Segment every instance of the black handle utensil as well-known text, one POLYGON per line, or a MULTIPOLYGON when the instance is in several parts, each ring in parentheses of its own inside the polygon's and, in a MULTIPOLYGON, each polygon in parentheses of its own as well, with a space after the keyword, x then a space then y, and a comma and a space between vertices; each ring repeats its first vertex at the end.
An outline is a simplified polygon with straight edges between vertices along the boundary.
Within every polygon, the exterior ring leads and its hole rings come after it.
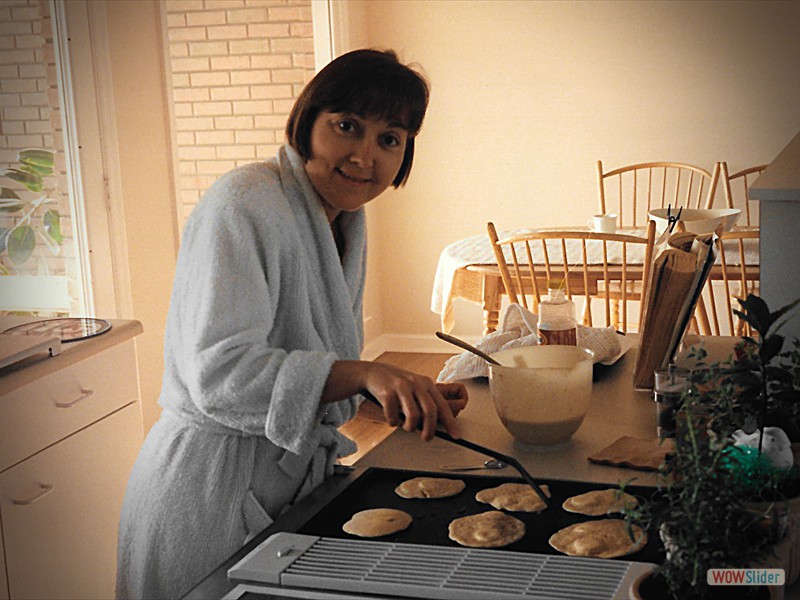
MULTIPOLYGON (((549 499, 527 471, 515 458, 505 455, 494 450, 461 438, 454 438, 449 434, 436 428, 434 435, 439 438, 452 443, 469 449, 504 462, 515 469, 527 484, 528 483, 548 508, 550 506, 549 499)), ((370 401, 379 406, 381 406, 377 399, 368 391, 362 391, 361 394, 370 401)), ((400 417, 402 421, 404 417, 401 413, 400 417)))
POLYGON ((668 230, 671 234, 674 231, 675 227, 680 219, 682 212, 682 205, 675 216, 671 216, 671 203, 668 207, 668 211, 667 215, 668 221, 668 230))

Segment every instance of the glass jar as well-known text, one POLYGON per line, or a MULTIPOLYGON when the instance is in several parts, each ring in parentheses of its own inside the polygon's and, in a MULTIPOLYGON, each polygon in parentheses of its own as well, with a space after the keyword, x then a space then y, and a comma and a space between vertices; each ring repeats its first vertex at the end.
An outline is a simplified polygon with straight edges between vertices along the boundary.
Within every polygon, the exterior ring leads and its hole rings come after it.
POLYGON ((690 385, 688 369, 678 367, 670 365, 666 368, 655 370, 654 398, 657 409, 657 435, 662 439, 676 436, 676 415, 680 408, 683 394, 688 390, 690 385))
POLYGON ((550 279, 548 283, 548 296, 540 301, 538 312, 538 320, 539 344, 544 345, 577 345, 577 324, 575 306, 574 302, 565 296, 564 289, 564 281, 560 279, 550 279))

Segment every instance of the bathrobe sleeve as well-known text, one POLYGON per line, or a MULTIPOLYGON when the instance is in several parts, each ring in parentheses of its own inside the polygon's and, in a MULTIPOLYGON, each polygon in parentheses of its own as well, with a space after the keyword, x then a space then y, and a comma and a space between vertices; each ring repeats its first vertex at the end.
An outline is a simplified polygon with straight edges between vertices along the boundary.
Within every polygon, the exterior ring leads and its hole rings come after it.
POLYGON ((302 453, 317 443, 312 432, 323 419, 336 427, 353 416, 355 408, 354 400, 320 406, 320 400, 332 363, 339 358, 358 358, 358 349, 353 356, 342 357, 330 338, 331 319, 339 318, 325 304, 341 305, 352 323, 352 298, 318 298, 325 288, 325 269, 319 270, 318 235, 330 235, 330 230, 309 234, 305 224, 298 225, 298 215, 275 186, 260 180, 264 175, 240 174, 220 181, 206 195, 187 223, 179 256, 168 329, 168 361, 172 359, 182 387, 191 399, 191 409, 222 425, 252 435, 266 435, 273 443, 295 453, 302 453))

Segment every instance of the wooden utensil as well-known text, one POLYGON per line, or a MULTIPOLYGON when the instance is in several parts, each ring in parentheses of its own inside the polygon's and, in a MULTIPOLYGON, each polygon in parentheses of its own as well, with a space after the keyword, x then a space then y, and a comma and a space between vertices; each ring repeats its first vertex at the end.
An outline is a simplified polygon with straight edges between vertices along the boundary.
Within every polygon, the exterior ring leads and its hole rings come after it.
POLYGON ((491 364, 500 365, 500 363, 487 354, 463 340, 447 334, 437 331, 436 336, 447 342, 457 346, 474 354, 491 364))

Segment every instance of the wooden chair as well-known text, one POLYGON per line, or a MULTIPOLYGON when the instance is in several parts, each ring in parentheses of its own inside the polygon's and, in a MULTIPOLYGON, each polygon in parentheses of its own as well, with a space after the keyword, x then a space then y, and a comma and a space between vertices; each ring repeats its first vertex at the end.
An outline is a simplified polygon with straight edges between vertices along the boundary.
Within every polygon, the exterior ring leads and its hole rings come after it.
POLYGON ((718 164, 712 173, 702 168, 688 164, 673 162, 651 162, 628 165, 608 171, 604 171, 602 161, 597 160, 597 175, 600 212, 604 214, 618 214, 618 228, 642 228, 646 226, 651 209, 668 207, 708 208, 712 206, 719 175, 718 164))
MULTIPOLYGON (((518 303, 536 313, 542 295, 547 293, 547 281, 555 276, 566 281, 566 296, 571 299, 581 295, 586 300, 582 320, 586 326, 593 326, 592 299, 603 299, 605 324, 627 333, 629 304, 645 299, 649 285, 655 235, 655 222, 649 221, 645 237, 620 233, 600 233, 585 231, 532 231, 499 239, 494 224, 489 221, 487 228, 506 293, 511 303, 518 303), (637 246, 638 261, 629 260, 630 246, 637 246), (621 304, 621 319, 618 313, 621 304)), ((641 312, 636 326, 641 324, 641 312)))
POLYGON ((730 175, 727 163, 723 161, 719 163, 726 204, 727 208, 739 208, 743 211, 737 223, 737 227, 757 227, 759 223, 757 201, 750 200, 748 186, 767 168, 767 164, 750 167, 730 175))
POLYGON ((711 335, 753 335, 748 326, 732 312, 741 308, 735 298, 744 298, 750 293, 759 293, 758 270, 747 264, 745 250, 746 240, 755 240, 749 244, 757 244, 760 237, 759 229, 745 229, 721 233, 717 243, 717 248, 721 276, 707 282, 703 294, 711 316, 709 325, 711 335), (732 261, 732 256, 738 259, 732 261))

